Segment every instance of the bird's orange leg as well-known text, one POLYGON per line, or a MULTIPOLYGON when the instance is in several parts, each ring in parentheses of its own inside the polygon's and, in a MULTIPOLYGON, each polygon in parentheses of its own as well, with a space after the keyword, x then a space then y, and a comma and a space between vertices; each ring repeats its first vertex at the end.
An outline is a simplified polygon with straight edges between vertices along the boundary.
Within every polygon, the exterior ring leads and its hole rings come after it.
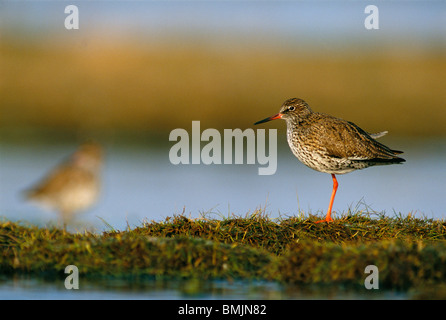
POLYGON ((334 174, 332 174, 333 184, 333 188, 331 197, 328 210, 327 212, 326 219, 317 221, 314 223, 328 222, 332 222, 333 220, 331 217, 332 208, 334 201, 334 200, 338 186, 338 183, 336 178, 334 174))

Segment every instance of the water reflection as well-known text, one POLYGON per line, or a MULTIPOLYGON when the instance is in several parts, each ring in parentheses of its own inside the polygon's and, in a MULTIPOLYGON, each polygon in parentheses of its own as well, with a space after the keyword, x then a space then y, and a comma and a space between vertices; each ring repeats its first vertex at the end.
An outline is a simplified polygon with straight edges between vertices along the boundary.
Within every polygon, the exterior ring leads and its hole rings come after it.
POLYGON ((112 279, 83 280, 78 290, 66 290, 63 285, 63 279, 58 281, 26 277, 17 277, 6 279, 0 279, 0 300, 15 299, 55 299, 59 300, 70 299, 130 299, 134 300, 139 299, 173 300, 182 299, 218 299, 237 300, 241 299, 270 300, 297 299, 405 299, 410 296, 406 293, 384 290, 366 290, 360 287, 326 286, 286 286, 275 282, 238 280, 230 281, 223 280, 205 281, 197 279, 183 280, 171 280, 137 279, 137 281, 118 279, 112 279))

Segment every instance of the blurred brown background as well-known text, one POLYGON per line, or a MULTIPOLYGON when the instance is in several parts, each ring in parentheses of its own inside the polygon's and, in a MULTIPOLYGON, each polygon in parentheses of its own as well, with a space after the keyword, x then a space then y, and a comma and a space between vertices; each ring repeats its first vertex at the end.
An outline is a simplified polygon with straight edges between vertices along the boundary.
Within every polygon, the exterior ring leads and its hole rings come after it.
MULTIPOLYGON (((300 97, 308 101, 315 111, 329 113, 352 121, 370 131, 389 130, 392 136, 416 136, 423 137, 444 136, 446 132, 446 61, 445 30, 431 31, 445 26, 431 16, 439 5, 420 11, 417 3, 408 14, 385 3, 380 6, 381 30, 365 30, 362 4, 348 5, 341 1, 338 11, 340 16, 333 21, 324 21, 336 7, 326 8, 329 4, 290 3, 290 9, 268 3, 255 7, 245 3, 181 4, 113 3, 111 7, 104 3, 95 2, 89 6, 80 2, 80 29, 69 31, 63 28, 64 4, 38 3, 33 5, 5 3, 3 7, 23 20, 4 19, 0 45, 0 116, 0 129, 4 139, 54 136, 55 129, 61 135, 125 135, 140 136, 163 135, 178 127, 189 129, 192 120, 202 120, 202 128, 248 128, 256 121, 277 112, 282 102, 291 97, 300 97), (414 10, 425 23, 433 24, 426 34, 415 34, 409 29, 402 37, 398 19, 409 22, 414 10), (296 26, 285 25, 269 31, 286 16, 274 15, 262 23, 262 17, 273 9, 283 14, 293 9, 296 26), (146 26, 145 22, 156 16, 160 19, 170 17, 170 21, 146 26), (345 26, 333 30, 335 24, 351 16, 345 26), (314 23, 303 21, 304 26, 298 24, 299 13, 314 23), (216 26, 211 23, 214 17, 221 17, 216 26), (237 20, 238 16, 249 20, 244 24, 237 20), (387 17, 394 12, 393 21, 387 17), (133 29, 127 26, 133 21, 133 29)), ((282 123, 272 125, 283 130, 282 123)))

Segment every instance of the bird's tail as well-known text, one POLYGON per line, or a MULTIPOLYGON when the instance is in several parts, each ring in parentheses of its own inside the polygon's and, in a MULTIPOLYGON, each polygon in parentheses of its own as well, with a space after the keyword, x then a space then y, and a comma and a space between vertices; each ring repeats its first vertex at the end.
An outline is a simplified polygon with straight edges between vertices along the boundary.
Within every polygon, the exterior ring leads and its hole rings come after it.
POLYGON ((384 136, 389 132, 387 131, 381 131, 383 132, 373 133, 369 133, 370 137, 374 138, 372 139, 377 139, 384 136))

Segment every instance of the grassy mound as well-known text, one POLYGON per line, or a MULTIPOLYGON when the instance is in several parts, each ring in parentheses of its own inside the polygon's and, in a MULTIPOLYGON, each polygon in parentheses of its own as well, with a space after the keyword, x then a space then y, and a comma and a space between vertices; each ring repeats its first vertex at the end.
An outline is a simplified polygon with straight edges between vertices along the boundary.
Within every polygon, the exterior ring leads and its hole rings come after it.
POLYGON ((363 213, 343 217, 332 223, 315 224, 312 219, 271 219, 259 212, 248 216, 219 219, 192 219, 182 216, 177 216, 158 222, 148 222, 132 230, 120 231, 113 230, 99 234, 73 234, 57 228, 41 228, 9 222, 0 222, 0 274, 30 274, 63 278, 66 265, 75 264, 82 275, 89 277, 141 277, 172 278, 227 279, 263 279, 277 281, 286 284, 336 284, 362 286, 367 275, 363 271, 368 264, 378 266, 380 288, 405 289, 429 285, 446 285, 446 222, 408 217, 390 217, 380 216, 373 219, 363 213))

